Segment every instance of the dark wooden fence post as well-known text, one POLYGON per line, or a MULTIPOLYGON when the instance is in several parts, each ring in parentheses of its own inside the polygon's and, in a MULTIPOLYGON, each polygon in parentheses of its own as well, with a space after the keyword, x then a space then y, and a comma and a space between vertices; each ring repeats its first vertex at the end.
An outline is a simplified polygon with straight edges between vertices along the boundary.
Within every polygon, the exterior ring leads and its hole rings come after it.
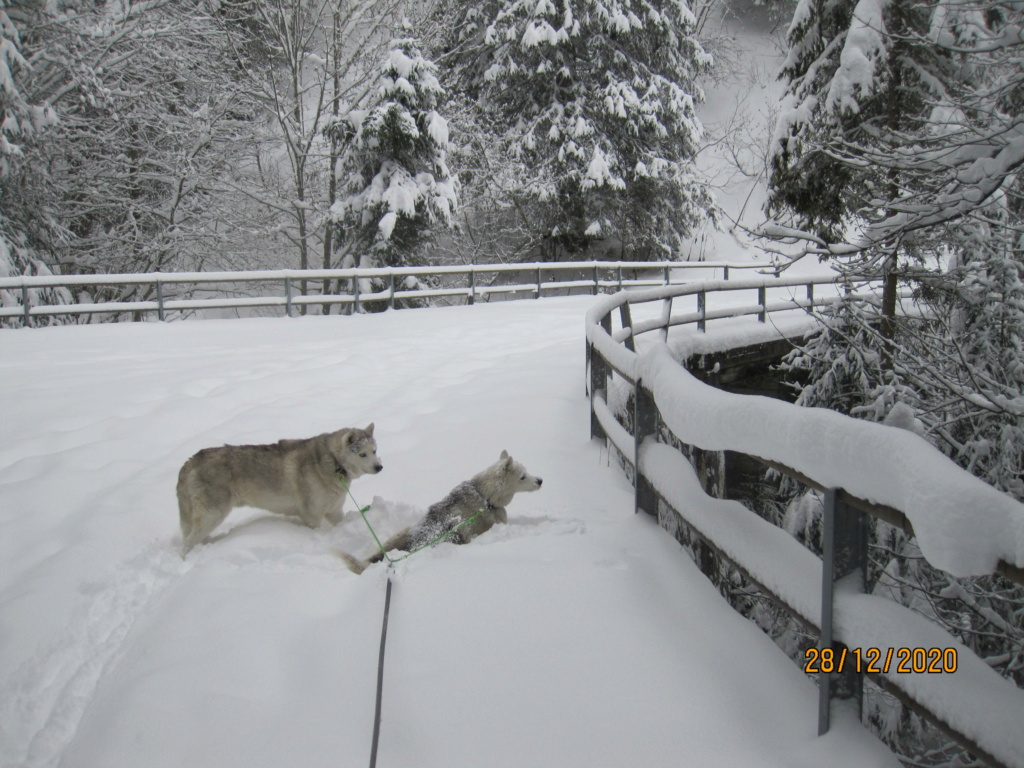
POLYGON ((640 456, 640 449, 643 442, 647 437, 656 435, 658 431, 659 415, 658 409, 653 397, 644 387, 642 381, 638 379, 635 386, 633 423, 634 439, 634 464, 635 514, 642 510, 657 517, 657 496, 653 488, 641 471, 640 456))
POLYGON ((627 349, 632 352, 636 352, 632 328, 631 310, 628 301, 619 305, 620 317, 620 321, 623 328, 629 328, 630 334, 625 338, 624 343, 627 349))
POLYGON ((855 699, 858 712, 862 711, 863 685, 853 660, 845 658, 846 647, 834 640, 833 613, 836 582, 852 579, 858 591, 864 592, 866 581, 868 515, 840 501, 840 489, 830 488, 825 491, 822 537, 823 562, 821 629, 819 644, 819 735, 826 733, 830 725, 830 703, 832 699, 855 699))
MULTIPOLYGON (((587 357, 590 367, 590 380, 589 387, 591 422, 590 434, 592 438, 608 439, 606 433, 601 425, 594 408, 594 402, 596 397, 607 398, 607 382, 611 372, 609 367, 603 356, 588 343, 587 348, 587 357)), ((608 334, 611 330, 611 317, 607 315, 601 319, 601 325, 608 334)))

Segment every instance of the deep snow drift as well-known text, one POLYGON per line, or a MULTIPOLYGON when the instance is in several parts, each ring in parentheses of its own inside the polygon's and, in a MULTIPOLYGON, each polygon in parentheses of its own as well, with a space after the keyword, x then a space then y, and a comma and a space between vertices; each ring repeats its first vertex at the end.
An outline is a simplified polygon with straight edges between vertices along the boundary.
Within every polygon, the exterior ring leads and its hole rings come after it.
POLYGON ((0 387, 4 439, 0 448, 0 765, 124 768, 171 766, 364 766, 368 763, 385 571, 379 564, 358 577, 346 570, 334 550, 370 553, 370 537, 353 514, 336 528, 313 531, 253 510, 235 510, 211 542, 181 561, 174 485, 179 467, 198 448, 225 443, 266 442, 375 421, 384 472, 353 483, 355 498, 387 512, 376 520, 384 536, 507 451, 545 480, 540 492, 518 496, 509 507, 510 521, 464 547, 445 545, 416 555, 398 566, 388 642, 379 766, 780 766, 896 766, 896 760, 849 716, 824 738, 816 737, 816 686, 755 627, 732 612, 672 539, 645 516, 633 517, 631 488, 600 444, 589 441, 582 320, 593 299, 575 298, 386 313, 378 316, 162 323, 0 331, 0 387))

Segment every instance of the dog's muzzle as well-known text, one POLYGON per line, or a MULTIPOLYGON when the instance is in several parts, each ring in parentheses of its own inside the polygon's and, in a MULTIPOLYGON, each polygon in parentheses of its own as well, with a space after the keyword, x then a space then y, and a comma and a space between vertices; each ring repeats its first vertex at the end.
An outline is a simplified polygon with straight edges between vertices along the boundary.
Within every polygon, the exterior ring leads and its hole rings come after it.
POLYGON ((383 469, 383 465, 379 463, 377 463, 374 467, 374 473, 378 473, 383 469))

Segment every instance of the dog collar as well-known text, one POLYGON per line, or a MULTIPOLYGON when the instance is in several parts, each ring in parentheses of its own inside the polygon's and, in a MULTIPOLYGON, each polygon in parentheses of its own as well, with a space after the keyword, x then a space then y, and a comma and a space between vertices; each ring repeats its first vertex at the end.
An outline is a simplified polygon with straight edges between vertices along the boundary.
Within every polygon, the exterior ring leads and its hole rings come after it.
POLYGON ((348 479, 348 474, 344 467, 336 462, 336 473, 343 481, 348 479))

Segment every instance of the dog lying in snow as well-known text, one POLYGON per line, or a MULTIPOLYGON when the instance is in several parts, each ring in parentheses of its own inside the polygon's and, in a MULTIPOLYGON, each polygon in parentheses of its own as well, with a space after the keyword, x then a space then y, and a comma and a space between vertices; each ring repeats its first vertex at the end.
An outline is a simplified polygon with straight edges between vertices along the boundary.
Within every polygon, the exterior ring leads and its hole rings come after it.
MULTIPOLYGON (((521 464, 503 450, 498 461, 469 480, 459 484, 445 498, 429 507, 425 517, 417 524, 404 530, 387 540, 383 545, 384 551, 399 550, 410 552, 434 542, 446 541, 458 544, 465 544, 490 529, 495 523, 507 523, 506 505, 510 503, 516 493, 536 491, 542 486, 542 479, 529 474, 521 464)), ((383 552, 378 552, 366 560, 359 560, 345 553, 339 553, 352 571, 358 574, 371 564, 385 559, 383 552)))
POLYGON ((378 458, 372 423, 365 429, 347 428, 306 439, 284 440, 265 445, 225 446, 203 449, 186 461, 180 471, 177 488, 182 535, 182 558, 216 528, 234 507, 250 506, 297 518, 310 527, 318 527, 324 519, 339 522, 347 485, 364 474, 380 472, 383 467, 378 458))

